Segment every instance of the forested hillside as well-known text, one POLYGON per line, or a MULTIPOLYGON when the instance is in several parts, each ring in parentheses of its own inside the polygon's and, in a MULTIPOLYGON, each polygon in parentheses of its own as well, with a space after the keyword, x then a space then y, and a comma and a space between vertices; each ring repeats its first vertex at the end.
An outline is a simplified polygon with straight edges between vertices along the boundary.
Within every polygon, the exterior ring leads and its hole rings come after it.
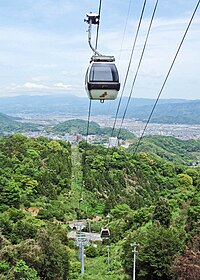
POLYGON ((141 151, 146 152, 154 156, 165 159, 178 164, 179 163, 186 165, 190 165, 192 162, 200 160, 200 139, 196 140, 192 139, 188 140, 181 140, 174 137, 166 136, 145 136, 140 143, 138 147, 138 139, 134 140, 132 145, 129 146, 128 151, 128 152, 133 153, 135 152, 137 146, 137 151, 139 152, 141 151))
POLYGON ((67 233, 65 229, 58 226, 52 222, 57 217, 62 220, 64 217, 64 211, 67 216, 67 214, 58 202, 58 197, 64 193, 68 193, 70 189, 71 173, 71 150, 69 144, 61 141, 56 142, 45 138, 29 139, 20 135, 16 135, 9 137, 0 139, 0 232, 0 267, 1 279, 67 279, 69 263, 68 253, 66 249, 67 241, 67 233))
MULTIPOLYGON (((77 134, 87 135, 87 128, 88 122, 84 120, 78 119, 73 119, 61 123, 51 128, 50 131, 52 131, 58 133, 64 133, 77 134)), ((108 137, 110 136, 112 132, 112 128, 110 127, 101 127, 98 123, 91 121, 89 124, 89 134, 106 136, 108 137)), ((125 129, 121 129, 119 137, 124 140, 137 138, 131 133, 131 132, 125 129)), ((113 132, 113 137, 117 136, 119 129, 115 129, 113 132)))
POLYGON ((0 135, 4 134, 5 132, 8 133, 16 133, 33 130, 36 131, 38 130, 37 126, 34 124, 24 124, 17 121, 14 118, 1 113, 0 114, 0 135))
POLYGON ((106 280, 119 280, 132 279, 133 249, 130 245, 135 242, 139 243, 137 258, 136 273, 138 280, 178 280, 183 279, 198 280, 200 268, 199 257, 199 207, 200 167, 193 168, 183 164, 177 164, 143 151, 131 153, 123 148, 114 148, 110 149, 81 142, 78 147, 72 147, 67 142, 50 140, 46 138, 30 139, 20 135, 15 135, 0 139, 0 230, 0 271, 2 280, 18 279, 37 280, 69 279, 106 280), (68 221, 79 218, 90 222, 89 229, 98 233, 105 224, 110 230, 110 238, 101 242, 91 242, 85 252, 86 258, 85 276, 81 277, 77 248, 72 240, 67 237, 69 230, 68 221), (107 270, 107 248, 108 244, 110 249, 110 271, 107 270))
POLYGON ((104 214, 111 214, 111 220, 109 226, 111 231, 110 244, 120 243, 122 247, 121 260, 124 270, 131 278, 132 272, 133 250, 130 245, 137 241, 140 245, 138 256, 137 279, 176 279, 180 276, 184 279, 197 279, 200 267, 198 256, 199 252, 197 245, 199 240, 199 208, 200 196, 199 192, 200 182, 200 169, 189 168, 185 166, 177 165, 168 161, 154 157, 143 152, 138 153, 134 155, 127 153, 122 149, 117 149, 107 150, 101 147, 93 147, 83 144, 80 148, 83 153, 83 176, 86 188, 95 193, 104 205, 104 214), (193 264, 193 269, 189 266, 193 264))

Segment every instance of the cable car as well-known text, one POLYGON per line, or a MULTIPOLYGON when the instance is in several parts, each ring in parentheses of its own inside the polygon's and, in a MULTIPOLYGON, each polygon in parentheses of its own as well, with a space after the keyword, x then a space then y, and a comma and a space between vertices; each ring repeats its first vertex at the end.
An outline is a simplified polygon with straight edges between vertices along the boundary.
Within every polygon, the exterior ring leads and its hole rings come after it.
POLYGON ((110 232, 108 228, 104 228, 101 230, 101 234, 100 235, 102 239, 108 239, 110 236, 110 232))
POLYGON ((92 56, 91 61, 86 73, 85 81, 85 85, 87 93, 89 98, 93 100, 99 100, 104 103, 104 100, 113 100, 117 98, 118 92, 120 88, 119 77, 118 73, 117 68, 114 62, 115 60, 113 56, 102 56, 100 56, 96 55, 92 56))

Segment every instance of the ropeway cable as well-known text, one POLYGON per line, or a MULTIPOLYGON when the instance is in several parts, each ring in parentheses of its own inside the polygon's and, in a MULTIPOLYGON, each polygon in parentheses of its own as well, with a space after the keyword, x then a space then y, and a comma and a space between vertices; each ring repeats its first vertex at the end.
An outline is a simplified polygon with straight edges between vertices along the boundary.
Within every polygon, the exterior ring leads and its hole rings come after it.
POLYGON ((102 0, 100 0, 99 3, 99 12, 98 10, 99 21, 97 25, 96 39, 96 43, 95 48, 96 50, 98 45, 99 32, 100 18, 101 14, 102 0))
POLYGON ((127 14, 126 18, 125 25, 123 33, 121 45, 119 53, 118 61, 120 61, 121 58, 122 48, 124 41, 126 31, 127 27, 128 20, 130 12, 131 4, 131 0, 129 0, 129 2, 127 14))
POLYGON ((118 132, 117 137, 118 138, 121 131, 122 126, 125 118, 130 101, 134 87, 136 80, 141 64, 143 58, 147 43, 150 32, 154 18, 157 8, 159 0, 157 0, 155 4, 151 19, 150 23, 146 37, 142 52, 140 58, 135 75, 133 81, 131 88, 131 90, 128 99, 123 116, 121 122, 120 127, 118 132))
POLYGON ((139 21, 135 38, 134 39, 134 40, 130 57, 129 62, 126 73, 125 79, 124 81, 122 90, 121 95, 119 100, 114 122, 111 134, 111 138, 112 137, 114 132, 118 115, 122 99, 124 92, 128 77, 132 60, 133 55, 139 32, 141 25, 141 24, 143 17, 146 4, 146 0, 145 0, 143 4, 143 5, 139 21))
POLYGON ((86 136, 86 143, 88 139, 89 129, 90 120, 91 112, 91 103, 92 103, 90 98, 89 102, 88 115, 87 125, 86 136))
POLYGON ((135 149, 134 154, 136 153, 143 137, 149 123, 155 109, 161 95, 167 81, 178 55, 184 41, 191 24, 199 6, 200 2, 200 0, 198 1, 193 13, 186 29, 182 39, 176 53, 174 58, 169 69, 165 79, 161 88, 158 95, 148 119, 142 133, 140 137, 137 145, 135 149))
MULTIPOLYGON (((98 10, 99 21, 97 27, 96 39, 95 50, 96 50, 98 45, 99 29, 100 18, 101 14, 102 0, 100 0, 99 3, 99 12, 98 10)), ((91 98, 89 101, 88 116, 87 124, 86 135, 86 143, 88 139, 89 129, 90 120, 91 112, 91 98)))
MULTIPOLYGON (((123 34, 120 48, 117 61, 118 61, 118 65, 120 62, 121 56, 123 44, 124 42, 126 32, 128 20, 130 12, 131 4, 132 0, 129 0, 128 11, 127 9, 127 14, 125 22, 123 34)), ((108 112, 110 112, 111 103, 109 103, 108 112)), ((111 131, 111 138, 113 135, 113 131, 111 131)), ((105 126, 107 126, 107 122, 105 122, 105 126)), ((107 120, 108 122, 108 119, 107 120)), ((109 145, 110 147, 110 144, 109 145)))

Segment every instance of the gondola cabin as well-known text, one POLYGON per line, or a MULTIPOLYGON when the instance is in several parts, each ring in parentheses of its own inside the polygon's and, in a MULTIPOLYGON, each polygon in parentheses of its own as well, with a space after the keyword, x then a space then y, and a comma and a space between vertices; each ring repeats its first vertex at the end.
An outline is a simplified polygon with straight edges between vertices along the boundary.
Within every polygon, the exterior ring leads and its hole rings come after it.
POLYGON ((88 97, 93 100, 99 100, 104 103, 104 100, 113 100, 117 98, 118 92, 120 88, 119 77, 118 73, 117 68, 114 62, 114 57, 104 56, 92 56, 91 61, 86 73, 85 83, 87 94, 88 92, 88 97))
POLYGON ((106 239, 110 237, 110 232, 108 228, 104 228, 101 230, 101 234, 100 235, 102 239, 106 239))

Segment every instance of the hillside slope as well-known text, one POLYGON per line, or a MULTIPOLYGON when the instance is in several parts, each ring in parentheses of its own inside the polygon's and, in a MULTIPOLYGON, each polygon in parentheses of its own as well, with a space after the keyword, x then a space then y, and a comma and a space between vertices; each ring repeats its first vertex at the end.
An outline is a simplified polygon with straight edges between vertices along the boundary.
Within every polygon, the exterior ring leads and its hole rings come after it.
MULTIPOLYGON (((185 279, 192 279, 190 275, 198 276, 198 257, 199 251, 198 247, 199 235, 200 169, 176 164, 141 151, 135 154, 129 153, 123 148, 115 148, 109 149, 96 145, 90 145, 84 141, 72 149, 68 142, 51 140, 43 137, 32 139, 19 135, 14 135, 9 137, 0 138, 0 177, 1 181, 0 190, 0 272, 4 279, 13 279, 55 280, 82 279, 77 247, 74 244, 74 240, 69 240, 67 236, 69 219, 83 219, 89 223, 87 230, 100 232, 102 227, 108 227, 110 231, 109 239, 98 242, 91 242, 89 247, 85 247, 86 262, 84 278, 94 280, 98 279, 117 280, 128 279, 132 278, 133 249, 129 244, 140 243, 140 248, 137 259, 137 267, 136 272, 138 280, 169 280, 176 279, 180 274, 185 279), (110 271, 108 271, 108 248, 110 253, 110 271)), ((172 143, 173 139, 166 140, 165 145, 172 143)))
POLYGON ((32 130, 37 131, 38 129, 37 125, 33 124, 27 124, 21 123, 15 120, 15 118, 9 116, 4 114, 0 113, 0 133, 1 135, 9 133, 16 133, 28 131, 32 130))
MULTIPOLYGON (((195 161, 199 161, 200 159, 200 140, 182 140, 169 136, 145 136, 140 143, 139 147, 137 149, 138 152, 142 151, 150 154, 167 160, 173 162, 180 163, 186 165, 188 165, 195 161)), ((135 152, 135 149, 138 143, 137 139, 133 144, 129 146, 128 151, 128 152, 133 153, 135 152)))
MULTIPOLYGON (((73 119, 60 123, 52 128, 50 130, 54 132, 55 133, 61 133, 78 134, 87 135, 87 130, 88 122, 84 120, 77 119, 73 119)), ((98 135, 110 137, 110 136, 112 132, 112 128, 110 127, 100 127, 100 125, 95 122, 91 121, 88 128, 89 128, 88 133, 94 135, 98 135)), ((121 129, 119 137, 124 140, 130 139, 134 139, 135 137, 132 133, 125 129, 121 129)), ((118 133, 119 129, 115 129, 113 133, 114 138, 118 133)))

